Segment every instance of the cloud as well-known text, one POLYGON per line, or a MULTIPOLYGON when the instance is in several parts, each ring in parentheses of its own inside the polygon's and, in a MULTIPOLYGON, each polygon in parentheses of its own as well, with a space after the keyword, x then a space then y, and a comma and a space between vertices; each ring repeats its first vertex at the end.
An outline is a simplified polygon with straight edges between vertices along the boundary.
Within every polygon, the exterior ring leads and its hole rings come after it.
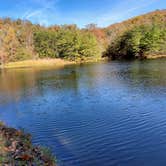
POLYGON ((107 26, 114 23, 119 22, 142 13, 150 11, 156 7, 162 1, 164 2, 166 0, 116 0, 118 1, 112 0, 103 0, 103 4, 101 3, 97 4, 98 0, 92 0, 95 7, 88 7, 87 4, 89 3, 88 0, 32 0, 28 0, 24 1, 18 0, 18 3, 14 3, 11 10, 5 11, 5 15, 0 11, 3 15, 11 16, 14 18, 19 18, 32 21, 34 23, 38 23, 42 25, 48 26, 56 23, 59 24, 76 24, 80 27, 84 27, 84 25, 91 23, 95 23, 102 27, 107 26), (70 3, 73 2, 74 4, 70 3))
POLYGON ((24 17, 27 19, 31 19, 29 18, 35 17, 39 15, 41 15, 42 10, 35 10, 37 11, 33 11, 25 14, 24 17))
MULTIPOLYGON (((54 19, 55 18, 57 14, 56 9, 56 5, 58 1, 59 0, 32 0, 29 2, 33 5, 30 6, 36 6, 34 8, 28 7, 26 7, 25 11, 22 17, 22 19, 28 20, 32 20, 33 22, 38 23, 42 25, 48 26, 50 23, 50 19, 54 19)), ((31 5, 27 5, 29 6, 31 5)))

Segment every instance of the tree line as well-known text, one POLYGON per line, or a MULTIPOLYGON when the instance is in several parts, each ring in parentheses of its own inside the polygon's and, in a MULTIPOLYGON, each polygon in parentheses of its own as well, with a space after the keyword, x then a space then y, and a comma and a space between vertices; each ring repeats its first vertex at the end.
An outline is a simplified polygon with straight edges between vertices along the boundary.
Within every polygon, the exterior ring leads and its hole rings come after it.
POLYGON ((147 14, 141 15, 128 20, 124 21, 123 22, 114 24, 104 29, 106 34, 107 34, 107 38, 108 44, 106 49, 103 54, 103 56, 105 56, 109 57, 113 59, 120 59, 124 58, 126 59, 141 58, 145 58, 149 55, 153 56, 154 54, 155 56, 162 55, 166 55, 166 10, 157 10, 147 14))
POLYGON ((63 26, 56 30, 52 29, 47 29, 36 31, 34 34, 34 41, 35 51, 39 53, 39 57, 43 58, 44 57, 59 58, 63 58, 73 60, 79 60, 77 59, 83 60, 88 57, 99 56, 100 54, 96 37, 91 33, 87 31, 83 30, 79 30, 76 26, 63 26))
POLYGON ((105 53, 105 56, 109 56, 113 59, 126 59, 145 58, 149 55, 166 55, 166 25, 162 24, 152 24, 154 25, 149 25, 137 26, 125 32, 110 44, 107 49, 105 53))
POLYGON ((61 26, 55 25, 50 27, 46 27, 39 25, 30 23, 30 21, 17 19, 18 20, 13 20, 9 18, 0 19, 0 59, 1 63, 30 59, 43 58, 62 58, 72 60, 85 60, 88 58, 97 58, 103 56, 110 57, 113 59, 128 58, 132 58, 143 57, 149 54, 154 55, 162 54, 166 54, 166 10, 158 10, 153 12, 130 19, 126 21, 120 23, 114 24, 105 28, 98 28, 96 24, 91 24, 87 25, 84 29, 80 29, 75 25, 65 25, 61 26))
POLYGON ((38 25, 32 24, 31 22, 22 20, 12 20, 8 18, 0 20, 0 58, 3 63, 11 61, 16 61, 29 59, 44 58, 62 58, 72 60, 84 60, 87 58, 95 58, 100 56, 101 52, 99 48, 99 44, 95 35, 86 29, 80 29, 75 25, 69 25, 57 26, 45 27, 38 25))

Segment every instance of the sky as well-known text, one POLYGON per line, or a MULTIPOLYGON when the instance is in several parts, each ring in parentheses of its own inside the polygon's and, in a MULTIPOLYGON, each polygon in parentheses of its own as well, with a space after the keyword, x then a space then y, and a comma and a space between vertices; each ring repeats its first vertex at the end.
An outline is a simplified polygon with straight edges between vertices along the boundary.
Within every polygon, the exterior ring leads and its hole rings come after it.
POLYGON ((0 0, 0 18, 9 17, 13 19, 21 18, 19 19, 29 20, 34 23, 40 24, 46 26, 54 25, 56 24, 60 25, 67 24, 77 24, 81 28, 88 24, 93 23, 97 24, 100 27, 105 27, 110 25, 114 23, 120 22, 135 16, 153 11, 157 9, 166 9, 166 0, 0 0))

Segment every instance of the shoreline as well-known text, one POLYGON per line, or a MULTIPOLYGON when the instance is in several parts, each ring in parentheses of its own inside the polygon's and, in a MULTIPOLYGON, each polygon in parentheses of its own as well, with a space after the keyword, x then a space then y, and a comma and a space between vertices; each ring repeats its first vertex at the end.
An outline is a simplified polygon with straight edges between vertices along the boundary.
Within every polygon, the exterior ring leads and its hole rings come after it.
POLYGON ((4 69, 19 68, 30 68, 34 67, 32 68, 45 67, 62 67, 66 65, 76 64, 75 63, 74 61, 69 61, 56 58, 57 59, 52 59, 48 58, 50 59, 42 59, 26 60, 22 61, 10 62, 3 65, 0 65, 0 69, 4 69))
POLYGON ((147 54, 146 59, 153 59, 166 58, 166 55, 148 55, 147 54))
POLYGON ((37 165, 52 166, 56 166, 56 160, 48 148, 38 146, 34 146, 32 143, 30 134, 27 134, 20 130, 18 130, 14 128, 9 127, 0 122, 0 165, 37 165))
POLYGON ((40 59, 28 60, 12 62, 7 63, 3 65, 0 65, 0 69, 4 69, 21 68, 40 68, 55 67, 60 68, 58 67, 63 67, 67 65, 81 64, 85 63, 96 62, 103 61, 106 59, 104 58, 94 58, 96 59, 91 58, 86 60, 81 60, 83 61, 79 60, 73 61, 65 60, 57 58, 52 59, 50 58, 46 59, 40 59))
MULTIPOLYGON (((0 65, 0 69, 5 69, 22 68, 46 68, 53 67, 57 68, 66 66, 67 65, 82 64, 94 62, 99 62, 109 60, 108 58, 92 58, 85 60, 81 61, 79 60, 73 61, 65 60, 57 58, 49 58, 47 59, 41 59, 27 60, 12 62, 7 63, 3 65, 0 65)), ((148 55, 144 58, 148 60, 155 59, 166 58, 166 55, 148 55)))

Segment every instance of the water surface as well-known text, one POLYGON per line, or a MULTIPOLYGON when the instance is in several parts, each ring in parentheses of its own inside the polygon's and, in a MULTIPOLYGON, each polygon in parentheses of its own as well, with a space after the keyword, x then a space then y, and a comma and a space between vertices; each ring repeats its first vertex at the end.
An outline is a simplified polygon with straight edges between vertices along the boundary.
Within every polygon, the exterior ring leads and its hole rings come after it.
POLYGON ((166 59, 159 60, 150 60, 144 61, 99 63, 70 66, 59 69, 13 69, 0 71, 0 119, 4 121, 9 125, 18 128, 23 128, 32 134, 34 143, 49 146, 57 157, 60 166, 145 166, 153 166, 166 165, 166 59))

